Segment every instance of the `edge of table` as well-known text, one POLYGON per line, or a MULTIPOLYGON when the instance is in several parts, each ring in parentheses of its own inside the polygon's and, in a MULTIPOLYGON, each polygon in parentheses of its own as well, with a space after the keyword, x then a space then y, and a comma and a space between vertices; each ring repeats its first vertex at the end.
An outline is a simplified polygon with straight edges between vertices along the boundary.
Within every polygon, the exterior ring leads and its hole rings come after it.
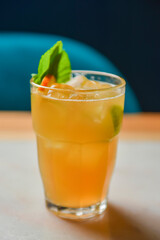
MULTIPOLYGON (((140 113, 138 114, 125 114, 123 120, 122 129, 120 135, 120 139, 125 140, 160 140, 160 113, 140 113)), ((0 111, 0 139, 33 139, 35 138, 32 125, 31 114, 30 112, 5 111, 0 111)))

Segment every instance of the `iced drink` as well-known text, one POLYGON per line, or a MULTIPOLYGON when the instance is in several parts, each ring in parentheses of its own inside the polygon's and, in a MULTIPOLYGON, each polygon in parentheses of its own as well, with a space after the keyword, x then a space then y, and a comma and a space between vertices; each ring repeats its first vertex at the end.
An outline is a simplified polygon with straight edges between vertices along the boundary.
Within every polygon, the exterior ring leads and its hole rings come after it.
POLYGON ((109 186, 115 163, 118 138, 123 116, 125 83, 120 77, 110 74, 98 72, 84 71, 73 71, 70 80, 64 84, 58 84, 53 81, 49 86, 38 85, 31 80, 31 101, 33 124, 37 139, 38 155, 39 165, 45 193, 46 204, 48 208, 58 215, 62 217, 77 219, 89 218, 104 211, 107 204, 107 197, 109 186))

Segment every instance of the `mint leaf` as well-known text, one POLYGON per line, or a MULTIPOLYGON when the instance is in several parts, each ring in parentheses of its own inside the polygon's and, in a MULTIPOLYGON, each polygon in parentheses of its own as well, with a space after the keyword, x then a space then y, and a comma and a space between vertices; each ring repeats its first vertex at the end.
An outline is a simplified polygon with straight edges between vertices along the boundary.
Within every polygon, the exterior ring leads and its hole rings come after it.
POLYGON ((70 61, 68 55, 63 49, 63 45, 61 41, 58 41, 55 45, 46 52, 42 56, 39 63, 38 70, 38 74, 34 75, 33 77, 33 81, 38 84, 41 84, 42 80, 47 74, 54 75, 58 83, 63 83, 67 82, 70 78, 71 70, 71 66, 70 61))
POLYGON ((113 107, 112 105, 111 112, 113 122, 115 135, 119 133, 121 126, 123 115, 123 109, 122 107, 118 105, 114 105, 113 107))
POLYGON ((71 70, 71 66, 68 55, 64 50, 58 55, 57 56, 53 64, 52 72, 49 73, 52 74, 56 77, 56 81, 59 83, 63 83, 67 82, 70 78, 71 70))

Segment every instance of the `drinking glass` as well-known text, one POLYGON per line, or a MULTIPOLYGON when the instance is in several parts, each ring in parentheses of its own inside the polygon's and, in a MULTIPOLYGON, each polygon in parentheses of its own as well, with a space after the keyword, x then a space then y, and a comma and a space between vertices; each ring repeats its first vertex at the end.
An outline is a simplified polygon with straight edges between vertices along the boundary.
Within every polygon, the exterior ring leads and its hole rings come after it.
POLYGON ((118 139, 122 121, 124 105, 125 86, 125 82, 121 77, 108 73, 92 71, 72 71, 72 78, 78 75, 82 75, 91 80, 95 80, 97 84, 91 89, 76 90, 59 88, 43 87, 36 84, 31 80, 31 102, 33 125, 37 140, 38 156, 39 166, 45 193, 46 206, 57 215, 64 218, 75 219, 83 219, 92 217, 103 212, 107 206, 107 198, 111 177, 114 169, 115 163, 118 139), (97 89, 98 82, 108 83, 97 89))

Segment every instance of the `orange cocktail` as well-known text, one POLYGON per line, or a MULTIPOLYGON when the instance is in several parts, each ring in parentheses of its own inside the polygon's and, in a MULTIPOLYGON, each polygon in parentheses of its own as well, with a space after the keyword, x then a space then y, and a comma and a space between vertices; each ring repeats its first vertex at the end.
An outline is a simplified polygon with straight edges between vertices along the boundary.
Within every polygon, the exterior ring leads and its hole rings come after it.
MULTIPOLYGON (((108 193, 109 185, 112 174, 114 168, 117 148, 118 135, 120 130, 123 112, 124 102, 124 80, 117 76, 105 73, 93 72, 85 72, 79 71, 78 74, 85 76, 89 79, 102 79, 104 83, 95 81, 97 89, 92 84, 90 90, 83 89, 79 90, 74 90, 69 88, 55 89, 46 88, 38 91, 38 86, 31 81, 31 96, 33 124, 37 139, 39 165, 45 191, 46 201, 48 207, 61 216, 72 218, 83 218, 92 216, 103 211, 106 207, 106 198, 108 193)), ((73 76, 78 73, 73 71, 73 76)))

